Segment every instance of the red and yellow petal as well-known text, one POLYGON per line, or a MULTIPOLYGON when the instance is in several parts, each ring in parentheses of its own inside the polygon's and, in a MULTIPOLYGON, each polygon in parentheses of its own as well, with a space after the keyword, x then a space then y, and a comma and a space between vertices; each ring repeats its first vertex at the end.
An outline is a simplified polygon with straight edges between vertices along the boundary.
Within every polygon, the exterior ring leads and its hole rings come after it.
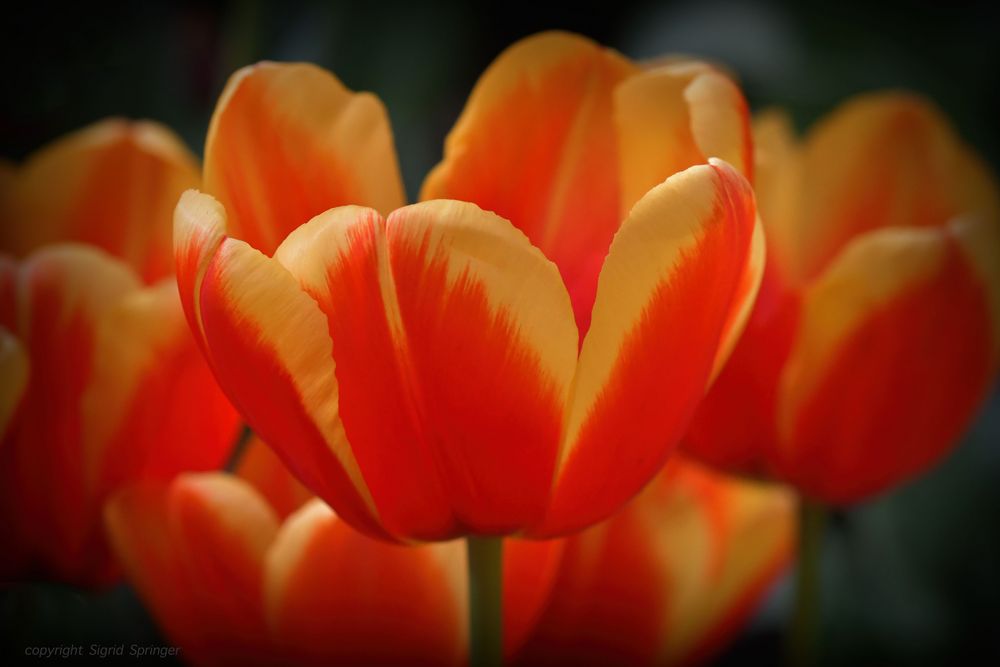
POLYGON ((181 289, 195 287, 197 294, 181 294, 201 327, 205 351, 221 387, 260 437, 274 447, 288 467, 314 492, 334 504, 356 527, 377 534, 383 534, 373 500, 346 438, 338 410, 338 387, 330 339, 322 311, 284 267, 243 242, 225 236, 223 213, 207 194, 190 193, 179 203, 177 215, 177 246, 190 249, 180 255, 178 280, 181 289))
POLYGON ((146 121, 131 122, 119 119, 103 121, 63 137, 34 155, 12 175, 0 194, 0 247, 21 257, 46 244, 77 241, 95 245, 126 262, 149 283, 172 273, 171 244, 171 215, 177 199, 183 191, 198 184, 199 172, 196 160, 171 131, 157 123, 146 121))
POLYGON ((81 473, 87 463, 81 443, 86 433, 86 416, 82 399, 92 380, 96 332, 103 317, 114 304, 139 288, 136 276, 123 265, 97 250, 83 246, 56 246, 37 252, 14 275, 18 314, 16 334, 25 351, 31 371, 18 408, 6 432, 0 454, 3 482, 0 486, 2 511, 16 543, 32 554, 39 571, 31 574, 92 586, 107 578, 107 556, 98 527, 96 500, 81 473))
MULTIPOLYGON (((688 463, 676 462, 672 464, 618 516, 566 540, 558 575, 541 614, 523 645, 512 655, 511 664, 527 665, 559 663, 661 665, 690 664, 706 660, 740 629, 764 591, 790 559, 794 538, 794 502, 789 492, 725 478, 688 463)), ((530 582, 513 581, 509 588, 530 582)))
POLYGON ((388 118, 383 104, 371 93, 354 93, 343 86, 332 74, 312 64, 263 62, 234 73, 221 96, 212 119, 205 149, 204 188, 226 207, 233 233, 268 256, 293 229, 329 208, 349 204, 367 205, 386 213, 406 203, 388 118))
POLYGON ((752 193, 746 180, 722 162, 687 169, 651 191, 635 207, 616 238, 601 275, 593 322, 582 347, 549 513, 535 534, 548 535, 570 532, 607 517, 656 473, 680 438, 717 367, 729 340, 740 327, 736 320, 748 310, 746 301, 754 296, 762 267, 758 265, 760 239, 752 193))
POLYGON ((723 159, 752 181, 753 151, 747 104, 736 84, 723 73, 704 63, 691 61, 661 66, 642 71, 622 82, 614 92, 614 109, 619 138, 622 190, 619 216, 624 220, 634 204, 651 189, 672 175, 694 165, 706 163, 710 157, 723 159))
POLYGON ((90 246, 61 245, 37 252, 18 268, 8 264, 0 291, 8 292, 10 316, 31 373, 4 439, 4 511, 13 513, 9 522, 22 532, 15 540, 36 559, 38 572, 20 574, 61 579, 81 585, 94 585, 105 582, 112 574, 99 515, 104 498, 123 483, 148 478, 169 478, 183 470, 218 468, 226 458, 235 430, 236 414, 217 387, 187 328, 172 279, 144 289, 125 264, 90 246))
POLYGON ((802 225, 802 214, 808 204, 803 198, 803 151, 794 131, 790 118, 782 111, 768 110, 754 118, 753 127, 755 178, 754 187, 759 212, 766 234, 769 270, 777 282, 795 284, 801 280, 799 236, 807 231, 802 225))
POLYGON ((169 479, 181 472, 218 469, 224 464, 238 431, 238 418, 227 398, 222 394, 185 321, 175 282, 168 279, 157 285, 126 295, 103 316, 95 331, 92 376, 81 398, 84 466, 81 471, 91 492, 101 498, 125 481, 146 478, 169 479))
POLYGON ((151 482, 127 488, 109 503, 105 512, 108 529, 117 554, 144 601, 172 641, 181 646, 190 661, 200 664, 277 664, 265 623, 263 590, 265 559, 279 529, 276 517, 265 501, 243 482, 223 474, 184 475, 168 486, 151 482))
POLYGON ((392 545, 360 535, 317 499, 289 517, 268 556, 266 582, 267 619, 276 644, 287 664, 399 664, 464 665, 467 648, 463 545, 457 542, 411 547, 392 545))
POLYGON ((421 539, 443 539, 469 531, 504 534, 536 519, 544 511, 567 396, 575 367, 576 333, 569 300, 555 267, 506 221, 464 202, 430 201, 396 211, 385 224, 374 212, 351 207, 328 212, 296 231, 274 256, 294 273, 327 314, 340 387, 339 399, 344 426, 386 527, 393 533, 421 539))
POLYGON ((429 174, 421 194, 422 199, 446 198, 472 202, 511 221, 558 266, 571 295, 580 331, 587 330, 599 270, 621 218, 617 127, 614 120, 614 90, 636 67, 618 54, 582 37, 550 31, 520 41, 502 53, 480 78, 462 114, 446 141, 444 160, 429 174))
POLYGON ((805 294, 800 328, 781 380, 778 408, 779 443, 772 454, 776 471, 797 485, 805 495, 836 505, 860 500, 922 472, 954 445, 987 391, 995 364, 996 336, 990 305, 990 288, 960 241, 961 227, 951 225, 943 228, 883 229, 853 240, 805 294))
POLYGON ((845 245, 860 234, 880 228, 941 226, 960 214, 972 213, 1000 221, 1000 200, 995 182, 986 168, 957 137, 942 113, 926 100, 909 94, 890 92, 857 97, 829 116, 812 131, 804 146, 803 217, 799 224, 803 232, 798 245, 800 272, 806 278, 816 278, 845 245))

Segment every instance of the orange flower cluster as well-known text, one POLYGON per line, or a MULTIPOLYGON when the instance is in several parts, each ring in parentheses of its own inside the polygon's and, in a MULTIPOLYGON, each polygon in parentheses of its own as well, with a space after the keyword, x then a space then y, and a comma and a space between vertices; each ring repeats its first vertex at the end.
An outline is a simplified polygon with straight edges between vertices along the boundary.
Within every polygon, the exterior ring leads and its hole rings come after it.
POLYGON ((406 205, 388 115, 377 97, 347 90, 333 75, 313 65, 261 63, 233 74, 211 119, 202 169, 168 130, 150 122, 105 121, 62 139, 0 176, 0 513, 7 538, 0 562, 2 580, 50 579, 95 588, 127 575, 165 632, 194 664, 465 664, 469 654, 469 594, 461 536, 504 537, 503 653, 510 664, 688 664, 706 660, 733 636, 792 555, 794 497, 789 487, 732 478, 704 467, 771 476, 811 499, 840 504, 858 501, 922 472, 954 445, 994 380, 1000 359, 1000 195, 991 175, 929 102, 899 92, 863 96, 837 111, 799 142, 780 113, 752 120, 738 84, 712 64, 682 59, 644 67, 575 34, 547 33, 522 40, 500 55, 479 80, 414 204, 406 205), (256 434, 234 474, 219 472, 232 452, 240 417, 256 434))

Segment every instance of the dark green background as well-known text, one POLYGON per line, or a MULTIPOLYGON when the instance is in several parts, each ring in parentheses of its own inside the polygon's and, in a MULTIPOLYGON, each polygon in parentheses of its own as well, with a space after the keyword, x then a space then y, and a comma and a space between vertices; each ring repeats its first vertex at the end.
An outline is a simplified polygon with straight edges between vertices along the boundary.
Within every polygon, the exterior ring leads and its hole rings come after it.
MULTIPOLYGON (((211 110, 229 72, 258 59, 314 61, 336 72, 349 87, 373 91, 385 101, 391 117, 408 193, 414 198, 425 173, 440 158, 442 142, 479 73, 508 43, 538 30, 556 28, 578 31, 637 58, 679 51, 718 59, 738 74, 754 109, 784 105, 802 129, 852 93, 887 87, 911 89, 933 97, 995 168, 1000 162, 1000 24, 990 3, 926 4, 839 2, 825 4, 709 2, 627 3, 611 1, 600 5, 575 4, 562 8, 473 3, 422 5, 397 2, 335 3, 81 3, 73 8, 32 1, 5 8, 0 29, 4 97, 0 115, 0 155, 16 160, 61 134, 108 115, 155 118, 173 127, 199 153, 211 110)), ((937 470, 868 506, 834 518, 825 550, 824 650, 826 664, 1000 664, 1000 395, 994 394, 967 438, 937 470)), ((18 660, 27 644, 158 642, 154 628, 126 586, 96 597, 63 588, 22 586, 0 591, 1 655, 18 660)), ((779 658, 779 632, 790 599, 787 581, 779 585, 741 639, 720 659, 720 664, 771 664, 779 658)))

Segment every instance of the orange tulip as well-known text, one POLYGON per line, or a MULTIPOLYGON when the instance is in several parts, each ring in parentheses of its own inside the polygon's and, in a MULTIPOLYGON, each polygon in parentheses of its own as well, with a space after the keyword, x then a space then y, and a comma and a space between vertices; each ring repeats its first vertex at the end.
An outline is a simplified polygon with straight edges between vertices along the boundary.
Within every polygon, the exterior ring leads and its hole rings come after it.
POLYGON ((509 542, 505 588, 508 635, 508 662, 513 665, 592 664, 639 665, 697 664, 708 660, 739 631, 766 591, 792 557, 794 538, 794 499, 787 490, 723 477, 689 462, 675 460, 617 517, 561 542, 509 542))
POLYGON ((994 179, 930 103, 909 94, 885 93, 863 96, 845 105, 816 127, 802 144, 796 143, 785 119, 767 114, 757 123, 758 194, 769 241, 769 260, 759 298, 742 340, 697 414, 686 442, 689 451, 709 463, 735 469, 766 471, 795 484, 807 497, 830 504, 854 503, 902 482, 927 469, 952 447, 977 410, 996 373, 1000 338, 1000 204, 994 179))
MULTIPOLYGON (((129 576, 169 639, 178 645, 185 661, 199 665, 419 664, 462 665, 466 654, 464 552, 458 542, 406 548, 366 538, 349 527, 319 500, 313 500, 282 520, 261 494, 244 480, 223 474, 184 474, 170 484, 141 484, 126 489, 109 503, 106 515, 112 542, 129 576)), ((273 490, 279 474, 269 472, 267 490, 273 490)))
POLYGON ((175 253, 182 296, 189 320, 221 385, 245 417, 303 482, 354 527, 393 540, 442 540, 465 534, 500 535, 523 531, 538 536, 571 532, 605 518, 637 492, 666 461, 714 372, 721 366, 749 311, 763 265, 763 242, 748 181, 715 154, 746 165, 749 146, 744 100, 730 80, 704 65, 686 64, 647 72, 580 37, 546 33, 513 46, 484 74, 448 143, 446 160, 427 181, 424 196, 469 198, 495 214, 461 201, 433 200, 394 210, 402 198, 386 114, 371 96, 348 93, 332 76, 311 66, 265 64, 236 73, 219 101, 206 147, 205 194, 186 192, 175 214, 175 253), (328 208, 349 202, 372 207, 328 208))
POLYGON ((0 250, 21 258, 48 244, 74 241, 95 245, 126 262, 148 283, 172 275, 171 212, 180 194, 200 182, 197 161, 171 131, 155 122, 108 119, 62 137, 30 157, 23 166, 9 168, 0 180, 0 250))
POLYGON ((167 479, 182 470, 216 468, 224 461, 236 432, 236 415, 216 385, 185 323, 175 282, 170 278, 145 286, 172 271, 171 212, 181 192, 198 180, 197 164, 175 136, 156 123, 107 120, 66 136, 29 158, 23 166, 5 168, 0 183, 0 239, 3 251, 22 257, 20 263, 0 253, 0 363, 3 367, 0 402, 0 511, 7 534, 0 570, 2 580, 41 577, 91 586, 107 583, 115 576, 100 520, 101 503, 121 484, 137 479, 167 479))
POLYGON ((31 254, 22 264, 0 259, 0 366, 4 367, 0 404, 0 513, 7 536, 0 565, 0 578, 45 577, 83 585, 108 583, 113 573, 100 519, 101 504, 120 484, 136 479, 167 479, 182 470, 217 468, 223 463, 235 433, 235 414, 217 388, 186 326, 173 280, 152 287, 143 287, 134 273, 122 263, 91 247, 59 244, 31 254))

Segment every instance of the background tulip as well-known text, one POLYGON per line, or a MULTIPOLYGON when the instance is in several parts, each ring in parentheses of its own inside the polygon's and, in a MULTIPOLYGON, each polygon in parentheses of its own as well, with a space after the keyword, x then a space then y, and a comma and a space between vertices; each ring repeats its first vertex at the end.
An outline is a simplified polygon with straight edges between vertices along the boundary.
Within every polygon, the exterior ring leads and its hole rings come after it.
POLYGON ((709 660, 741 628, 768 587, 792 557, 794 535, 794 501, 788 490, 728 478, 679 459, 670 463, 648 488, 612 519, 561 542, 510 542, 506 566, 505 601, 509 628, 508 659, 513 665, 592 664, 645 665, 697 664, 709 660))
POLYGON ((796 144, 785 120, 771 114, 758 122, 758 192, 772 250, 758 304, 731 360, 701 406, 686 442, 688 450, 707 461, 727 467, 768 471, 793 483, 807 497, 838 505, 865 499, 925 471, 955 444, 983 399, 996 373, 1000 335, 1000 200, 994 179, 930 103, 906 94, 880 92, 849 102, 816 127, 801 146, 796 144))
POLYGON ((0 453, 0 507, 6 538, 2 561, 2 579, 43 578, 90 586, 107 583, 115 574, 104 539, 100 515, 103 500, 123 483, 139 479, 167 479, 182 470, 219 468, 229 452, 236 425, 233 411, 216 386, 187 328, 172 279, 146 288, 129 268, 98 250, 81 245, 59 245, 40 250, 21 263, 4 259, 0 265, 0 316, 5 371, 0 399, 0 425, 3 429, 0 453))
MULTIPOLYGON (((302 488, 265 446, 257 440, 249 446, 239 478, 220 474, 184 475, 170 484, 138 484, 123 491, 108 505, 107 518, 116 551, 157 620, 188 662, 201 664, 326 664, 334 660, 369 665, 397 661, 421 664, 463 664, 466 660, 464 558, 459 542, 405 548, 364 537, 350 529, 319 501, 307 499, 288 505, 289 490, 302 488), (277 512, 275 502, 289 509, 277 512)), ((790 556, 793 529, 791 496, 782 489, 728 479, 689 463, 675 462, 619 516, 568 540, 509 541, 505 559, 504 607, 508 664, 692 664, 703 661, 731 638, 790 556)))
MULTIPOLYGON (((306 503, 283 520, 256 489, 241 479, 222 474, 186 474, 169 484, 138 484, 123 491, 108 505, 107 520, 115 549, 135 585, 167 635, 181 648, 186 661, 199 665, 399 664, 456 665, 463 664, 466 650, 463 551, 457 542, 412 548, 391 545, 362 536, 347 525, 317 499, 306 503)), ((281 472, 272 470, 266 490, 271 492, 281 472)))
POLYGON ((107 119, 61 137, 28 157, 21 166, 11 167, 0 183, 0 251, 21 257, 50 243, 79 242, 95 245, 126 262, 145 282, 152 282, 173 274, 170 212, 181 192, 198 184, 198 163, 175 134, 157 122, 107 119))

